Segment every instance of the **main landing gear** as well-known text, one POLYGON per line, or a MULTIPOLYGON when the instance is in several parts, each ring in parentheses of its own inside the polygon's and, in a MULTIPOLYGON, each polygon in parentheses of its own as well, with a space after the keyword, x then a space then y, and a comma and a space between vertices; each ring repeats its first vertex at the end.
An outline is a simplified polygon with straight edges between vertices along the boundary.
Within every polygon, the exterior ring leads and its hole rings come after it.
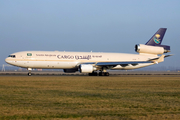
MULTIPOLYGON (((109 76, 109 72, 99 72, 99 76, 109 76)), ((91 72, 93 73, 89 73, 89 76, 98 76, 98 73, 96 72, 91 72)))
POLYGON ((91 72, 93 73, 89 73, 89 76, 97 76, 99 74, 96 72, 91 72))
POLYGON ((109 72, 99 72, 99 76, 109 76, 109 72))

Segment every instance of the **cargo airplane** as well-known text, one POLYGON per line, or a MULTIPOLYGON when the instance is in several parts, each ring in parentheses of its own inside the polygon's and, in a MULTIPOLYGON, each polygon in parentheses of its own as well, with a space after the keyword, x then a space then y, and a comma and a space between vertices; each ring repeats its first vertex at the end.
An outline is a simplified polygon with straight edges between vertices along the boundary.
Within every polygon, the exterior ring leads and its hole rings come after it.
POLYGON ((49 51, 29 51, 17 52, 9 55, 5 60, 8 64, 20 67, 25 68, 29 71, 28 74, 30 77, 32 69, 63 69, 65 73, 71 73, 79 71, 81 73, 89 73, 90 76, 109 76, 109 74, 106 70, 127 70, 140 68, 156 64, 164 61, 164 58, 172 55, 164 55, 164 53, 166 53, 170 52, 170 46, 165 45, 161 45, 164 35, 166 31, 166 28, 160 28, 150 39, 145 45, 143 44, 139 44, 135 45, 135 51, 139 53, 140 54, 132 54, 116 53, 112 53, 90 52, 71 52, 49 51))

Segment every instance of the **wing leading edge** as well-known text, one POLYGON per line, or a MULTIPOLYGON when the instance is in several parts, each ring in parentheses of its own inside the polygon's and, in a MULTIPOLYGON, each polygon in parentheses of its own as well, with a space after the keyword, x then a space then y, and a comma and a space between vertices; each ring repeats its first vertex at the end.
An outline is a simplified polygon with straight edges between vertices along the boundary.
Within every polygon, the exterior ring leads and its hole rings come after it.
POLYGON ((123 65, 129 65, 127 64, 136 65, 142 63, 152 63, 152 61, 134 61, 130 62, 99 62, 95 64, 98 66, 110 66, 123 65))

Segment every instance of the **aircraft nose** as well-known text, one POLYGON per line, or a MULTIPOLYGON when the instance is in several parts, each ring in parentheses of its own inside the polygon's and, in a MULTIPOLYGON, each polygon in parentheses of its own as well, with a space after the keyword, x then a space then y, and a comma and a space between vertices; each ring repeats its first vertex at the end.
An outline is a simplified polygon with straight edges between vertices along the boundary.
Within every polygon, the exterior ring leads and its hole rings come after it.
POLYGON ((5 62, 9 64, 9 58, 7 58, 6 57, 5 62))

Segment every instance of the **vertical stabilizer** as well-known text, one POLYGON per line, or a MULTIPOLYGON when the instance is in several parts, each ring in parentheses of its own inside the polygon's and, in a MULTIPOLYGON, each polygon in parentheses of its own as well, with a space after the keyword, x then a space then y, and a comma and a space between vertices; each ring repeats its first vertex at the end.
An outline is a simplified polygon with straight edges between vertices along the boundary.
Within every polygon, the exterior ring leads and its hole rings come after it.
POLYGON ((163 38, 167 29, 168 28, 160 28, 150 39, 145 45, 153 46, 157 46, 165 48, 164 49, 169 51, 170 50, 170 46, 166 45, 161 45, 163 38))
POLYGON ((165 33, 167 29, 168 28, 160 28, 150 39, 146 44, 146 45, 157 46, 161 45, 161 43, 163 39, 165 33))

